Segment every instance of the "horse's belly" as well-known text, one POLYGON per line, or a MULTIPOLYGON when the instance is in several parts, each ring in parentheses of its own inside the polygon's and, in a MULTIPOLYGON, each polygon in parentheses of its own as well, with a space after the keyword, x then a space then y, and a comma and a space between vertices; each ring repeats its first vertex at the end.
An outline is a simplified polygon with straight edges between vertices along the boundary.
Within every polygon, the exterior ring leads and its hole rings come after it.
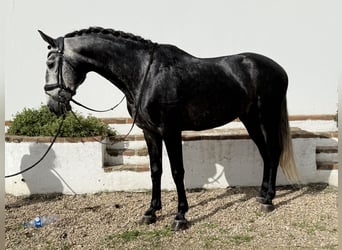
POLYGON ((219 105, 211 105, 207 102, 200 105, 188 105, 186 109, 186 113, 183 117, 183 121, 182 122, 183 126, 183 130, 201 130, 208 129, 220 126, 225 124, 233 120, 238 117, 241 113, 242 105, 235 103, 234 105, 226 102, 219 103, 219 105))

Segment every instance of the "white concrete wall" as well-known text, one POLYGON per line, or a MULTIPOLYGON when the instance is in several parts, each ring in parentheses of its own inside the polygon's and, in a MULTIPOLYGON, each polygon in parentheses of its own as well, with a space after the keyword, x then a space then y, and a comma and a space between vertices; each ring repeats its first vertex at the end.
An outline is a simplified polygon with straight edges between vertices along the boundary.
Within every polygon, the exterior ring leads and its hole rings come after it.
MULTIPOLYGON (((37 0, 33 1, 19 0, 9 0, 4 2, 6 24, 4 32, 5 44, 5 89, 6 101, 5 120, 11 119, 12 115, 26 107, 38 107, 46 100, 43 90, 47 49, 37 32, 37 28, 55 37, 74 30, 94 26, 108 27, 133 33, 160 43, 171 43, 199 57, 210 57, 250 51, 264 54, 279 62, 287 70, 290 80, 288 95, 289 114, 335 114, 337 107, 337 92, 338 78, 342 79, 340 58, 341 54, 342 35, 340 31, 342 2, 337 0, 324 1, 320 0, 288 0, 228 1, 224 0, 206 1, 193 0, 183 1, 179 0, 167 1, 154 0, 144 1, 101 1, 81 0, 67 1, 37 0)), ((121 99, 121 93, 107 81, 94 74, 89 74, 84 84, 80 88, 76 99, 89 106, 100 109, 110 107, 121 99)), ((128 117, 127 108, 123 104, 113 112, 95 115, 109 117, 128 117)))
MULTIPOLYGON (((299 120, 295 121, 290 121, 290 127, 294 127, 310 132, 317 132, 338 131, 338 129, 336 121, 332 120, 299 120)), ((119 134, 126 135, 131 128, 132 124, 110 124, 110 128, 111 127, 119 134)), ((224 128, 227 129, 234 129, 239 128, 243 129, 245 128, 242 122, 237 121, 233 121, 223 126, 215 128, 218 129, 224 128)), ((142 130, 138 127, 134 126, 130 134, 143 134, 142 130)))
MULTIPOLYGON (((88 142, 84 143, 56 143, 52 150, 42 162, 35 168, 21 175, 4 180, 6 192, 15 195, 27 195, 31 193, 42 193, 59 192, 67 194, 76 194, 115 191, 139 191, 151 189, 150 172, 117 171, 106 173, 103 169, 103 145, 96 142, 88 142)), ((202 140, 200 141, 183 141, 183 150, 185 169, 185 184, 187 188, 225 188, 229 186, 260 186, 263 168, 262 161, 255 145, 251 140, 202 140)), ((309 183, 322 182, 338 186, 337 170, 323 171, 316 171, 316 146, 319 139, 293 139, 294 149, 298 171, 303 184, 309 183)), ((20 142, 22 143, 6 143, 6 175, 14 173, 25 168, 37 160, 49 145, 43 144, 20 142)), ((168 157, 164 146, 163 158, 162 190, 174 190, 175 188, 170 169, 168 157)), ((280 169, 277 179, 277 185, 288 184, 280 169)))
MULTIPOLYGON (((53 192, 70 193, 92 193, 99 189, 99 173, 103 172, 102 167, 103 155, 102 144, 95 142, 88 142, 86 143, 55 143, 51 150, 40 164, 33 169, 21 175, 5 179, 6 192, 21 195, 32 193, 49 193, 53 192)), ((5 175, 13 174, 27 168, 38 160, 45 152, 50 144, 40 143, 23 142, 19 143, 6 143, 5 148, 5 161, 6 165, 5 175)))

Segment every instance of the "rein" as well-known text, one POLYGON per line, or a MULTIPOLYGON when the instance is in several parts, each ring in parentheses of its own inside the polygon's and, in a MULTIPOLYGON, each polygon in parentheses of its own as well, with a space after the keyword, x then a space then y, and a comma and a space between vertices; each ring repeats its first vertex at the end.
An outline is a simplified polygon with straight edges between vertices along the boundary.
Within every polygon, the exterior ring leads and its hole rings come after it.
MULTIPOLYGON (((50 53, 58 53, 59 58, 58 71, 58 82, 55 84, 44 85, 44 91, 50 91, 59 88, 57 102, 65 105, 66 111, 70 111, 78 122, 81 124, 80 121, 72 110, 70 105, 67 105, 67 101, 69 101, 71 101, 77 105, 92 111, 99 112, 107 112, 112 110, 119 106, 125 98, 125 95, 120 101, 120 102, 113 107, 109 109, 105 110, 100 110, 92 109, 76 101, 72 97, 76 93, 75 91, 66 86, 63 79, 62 74, 62 61, 64 45, 64 36, 58 39, 59 43, 59 47, 57 51, 50 53), (65 94, 63 94, 63 91, 71 95, 71 99, 67 100, 65 94)), ((140 107, 142 96, 143 91, 145 88, 147 76, 150 70, 151 65, 153 61, 154 51, 155 53, 156 44, 154 44, 151 52, 148 65, 143 77, 137 104, 135 114, 134 114, 132 126, 128 132, 121 140, 123 140, 128 137, 132 130, 136 122, 136 121, 140 107)), ((64 121, 66 117, 66 113, 64 113, 62 119, 55 136, 54 136, 52 141, 45 153, 41 157, 38 161, 25 169, 13 174, 7 175, 6 174, 5 178, 10 178, 24 173, 28 171, 38 165, 46 156, 51 149, 55 142, 62 129, 64 121)), ((104 143, 96 139, 94 139, 98 142, 102 144, 108 144, 110 143, 104 143)), ((116 144, 115 142, 110 144, 110 145, 116 144)))
MULTIPOLYGON (((157 44, 154 44, 151 52, 148 65, 145 71, 144 75, 140 89, 140 93, 138 97, 138 103, 137 101, 136 111, 134 115, 132 124, 128 132, 121 140, 125 140, 129 135, 132 131, 136 122, 136 121, 140 107, 143 91, 145 88, 147 76, 150 70, 150 68, 153 62, 153 58, 155 50, 157 44)), ((121 104, 124 99, 125 99, 125 95, 120 101, 119 103, 114 106, 114 107, 107 110, 97 110, 89 108, 73 99, 71 99, 72 102, 82 107, 92 111, 99 112, 106 112, 112 110, 121 104)), ((111 143, 107 143, 100 141, 95 138, 92 138, 96 141, 102 144, 107 145, 112 145, 116 143, 116 142, 111 143)), ((72 110, 70 110, 74 117, 78 122, 81 126, 82 125, 80 121, 72 110)))
POLYGON ((125 98, 125 96, 122 97, 122 98, 116 105, 111 108, 104 110, 98 110, 90 108, 80 103, 72 98, 70 101, 71 101, 75 104, 88 110, 96 112, 108 112, 113 110, 121 104, 125 98))
MULTIPOLYGON (((57 83, 53 84, 45 85, 44 88, 45 92, 50 91, 58 88, 59 89, 57 98, 50 96, 53 98, 57 101, 59 105, 64 104, 63 110, 64 108, 65 110, 66 111, 71 110, 71 106, 67 103, 68 99, 68 95, 73 96, 76 92, 66 86, 63 79, 62 72, 62 66, 63 60, 62 62, 64 47, 64 37, 61 37, 56 40, 58 47, 56 51, 49 52, 52 53, 57 53, 57 54, 59 58, 58 65, 58 69, 57 67, 58 72, 57 83)), ((4 177, 7 178, 14 177, 27 171, 38 165, 45 157, 51 149, 55 142, 62 129, 63 124, 66 116, 66 112, 65 112, 62 119, 55 136, 54 136, 52 141, 45 153, 42 156, 37 162, 23 170, 13 174, 7 175, 4 177)))

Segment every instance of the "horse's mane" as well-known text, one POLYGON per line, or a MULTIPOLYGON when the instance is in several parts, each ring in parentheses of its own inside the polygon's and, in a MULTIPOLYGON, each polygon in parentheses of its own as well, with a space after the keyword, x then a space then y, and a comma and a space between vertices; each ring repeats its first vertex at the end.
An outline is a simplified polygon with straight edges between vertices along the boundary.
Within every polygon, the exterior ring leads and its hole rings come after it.
POLYGON ((107 29, 100 27, 91 27, 87 29, 83 29, 71 32, 65 35, 64 37, 73 37, 86 35, 93 34, 97 34, 112 35, 112 36, 125 39, 142 43, 147 44, 152 44, 152 41, 148 40, 145 39, 139 36, 121 31, 119 31, 112 29, 107 29))

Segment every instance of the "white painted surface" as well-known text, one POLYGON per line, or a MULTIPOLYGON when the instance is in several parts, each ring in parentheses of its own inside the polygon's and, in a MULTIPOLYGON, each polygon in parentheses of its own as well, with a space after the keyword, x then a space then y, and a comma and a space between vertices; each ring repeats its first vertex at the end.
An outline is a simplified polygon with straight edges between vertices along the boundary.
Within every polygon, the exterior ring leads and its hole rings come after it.
MULTIPOLYGON (((26 195, 32 193, 38 193, 61 192, 67 194, 76 194, 115 191, 139 191, 151 189, 151 181, 149 172, 120 171, 105 173, 103 169, 103 162, 104 146, 96 142, 88 142, 86 143, 56 143, 51 153, 49 153, 42 163, 32 170, 17 177, 6 179, 6 192, 15 195, 26 195)), ((185 169, 185 183, 187 188, 225 188, 229 186, 259 186, 262 178, 262 161, 255 145, 251 140, 203 140, 199 141, 183 141, 183 150, 185 169)), ((293 139, 295 158, 300 176, 303 184, 308 183, 323 182, 338 186, 337 170, 329 171, 316 171, 316 145, 320 143, 318 139, 293 139)), ((6 175, 14 173, 36 161, 47 148, 47 144, 27 143, 6 143, 6 175)), ((171 174, 166 151, 163 146, 163 165, 162 190, 174 190, 175 186, 171 174)), ((280 169, 277 180, 277 185, 288 184, 280 169)))
MULTIPOLYGON (((55 37, 63 35, 71 31, 92 26, 102 26, 133 33, 160 43, 171 43, 199 57, 211 57, 238 53, 248 51, 265 54, 278 62, 285 68, 289 75, 288 104, 290 114, 335 114, 337 107, 337 95, 338 75, 341 71, 341 56, 342 32, 338 32, 342 21, 340 13, 342 2, 337 0, 326 1, 310 0, 289 0, 273 1, 269 0, 247 1, 229 1, 223 0, 209 1, 187 0, 161 1, 157 0, 143 1, 105 1, 97 2, 89 0, 60 1, 44 0, 27 1, 21 0, 12 0, 6 5, 4 37, 5 43, 5 90, 6 100, 5 119, 9 120, 17 112, 26 107, 38 107, 46 100, 43 90, 46 58, 47 52, 46 45, 39 36, 37 29, 41 29, 48 34, 55 37)), ((110 107, 121 99, 122 94, 107 81, 94 74, 89 74, 84 84, 80 87, 76 99, 89 106, 100 109, 110 107)), ((104 114, 94 114, 97 116, 129 117, 124 103, 115 111, 104 114)), ((81 109, 84 114, 89 113, 81 109)))
MULTIPOLYGON (((204 141, 186 142, 184 145, 184 154, 186 174, 185 180, 187 187, 192 188, 200 187, 209 188, 220 188, 230 186, 259 186, 261 182, 263 170, 263 162, 255 145, 251 140, 238 140, 204 141)), ((316 171, 316 139, 293 139, 295 159, 297 165, 298 173, 303 184, 309 183, 324 182, 333 185, 337 185, 337 172, 329 171, 316 171)), ((277 185, 286 185, 288 182, 279 167, 277 179, 277 185)))
MULTIPOLYGON (((294 121, 290 121, 290 127, 295 127, 306 131, 313 132, 325 132, 338 131, 336 121, 332 120, 298 120, 294 121)), ((111 127, 116 130, 118 134, 126 135, 130 129, 131 128, 131 124, 110 124, 111 127)), ((223 129, 221 128, 230 129, 234 129, 245 128, 242 122, 234 121, 217 128, 218 129, 223 129)), ((135 134, 133 135, 142 134, 142 130, 136 126, 134 126, 134 128, 130 134, 135 134)))
MULTIPOLYGON (((99 187, 98 182, 102 172, 103 146, 99 143, 91 142, 89 143, 55 143, 53 148, 42 162, 33 169, 18 176, 6 179, 6 192, 19 194, 61 192, 64 193, 91 193, 99 187)), ((23 142, 21 143, 6 143, 6 175, 15 173, 25 168, 38 160, 42 154, 46 151, 48 144, 28 143, 23 142)))
POLYGON ((305 120, 303 121, 290 121, 290 126, 292 127, 296 127, 306 131, 313 132, 323 132, 334 131, 338 131, 337 125, 336 121, 332 120, 305 120))

